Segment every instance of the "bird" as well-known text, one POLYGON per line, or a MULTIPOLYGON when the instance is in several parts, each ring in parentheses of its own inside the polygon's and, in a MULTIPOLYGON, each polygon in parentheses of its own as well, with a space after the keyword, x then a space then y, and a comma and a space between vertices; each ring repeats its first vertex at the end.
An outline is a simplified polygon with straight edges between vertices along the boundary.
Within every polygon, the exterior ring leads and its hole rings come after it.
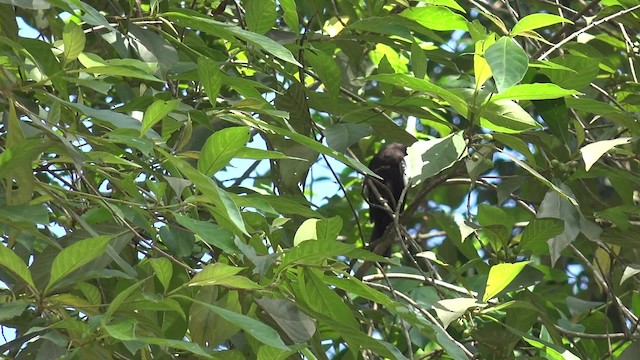
MULTIPOLYGON (((393 222, 393 218, 384 204, 385 201, 391 210, 395 212, 404 189, 407 185, 406 166, 404 158, 406 154, 407 146, 400 143, 391 143, 382 148, 373 158, 368 167, 382 179, 377 179, 371 176, 367 176, 365 180, 365 195, 369 203, 370 221, 374 224, 372 234, 370 240, 370 244, 374 244, 377 240, 381 239, 387 228, 393 222)), ((400 212, 404 206, 404 199, 402 199, 400 212)), ((389 247, 383 251, 388 254, 389 247)))

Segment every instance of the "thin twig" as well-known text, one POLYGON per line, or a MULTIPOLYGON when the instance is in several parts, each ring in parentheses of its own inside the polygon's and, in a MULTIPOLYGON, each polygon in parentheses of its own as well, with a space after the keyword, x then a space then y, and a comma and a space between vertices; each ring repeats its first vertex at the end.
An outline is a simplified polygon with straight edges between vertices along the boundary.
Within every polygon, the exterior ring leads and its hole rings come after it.
MULTIPOLYGON (((553 46, 547 51, 536 58, 539 60, 543 60, 549 56, 552 52, 558 49, 570 41, 576 38, 581 34, 591 29, 618 17, 630 13, 632 13, 640 8, 640 4, 627 9, 626 9, 603 18, 588 25, 578 30, 557 43, 553 46)), ((600 1, 593 1, 590 5, 597 3, 600 1)))

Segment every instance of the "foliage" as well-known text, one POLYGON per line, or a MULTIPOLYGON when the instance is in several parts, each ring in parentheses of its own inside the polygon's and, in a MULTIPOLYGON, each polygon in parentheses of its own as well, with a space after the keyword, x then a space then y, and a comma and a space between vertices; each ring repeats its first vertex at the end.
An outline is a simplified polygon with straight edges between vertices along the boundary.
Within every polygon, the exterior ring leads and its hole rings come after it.
POLYGON ((21 359, 84 358, 148 359, 181 358, 247 359, 468 358, 632 359, 638 350, 640 299, 639 183, 640 87, 638 80, 640 4, 637 0, 579 1, 386 1, 312 0, 184 1, 0 0, 0 105, 2 109, 0 169, 0 261, 2 356, 21 359), (367 163, 382 141, 410 144, 407 159, 411 183, 406 209, 384 236, 394 241, 390 260, 365 250, 371 229, 360 187, 367 163), (352 275, 372 262, 378 264, 362 278, 352 275))

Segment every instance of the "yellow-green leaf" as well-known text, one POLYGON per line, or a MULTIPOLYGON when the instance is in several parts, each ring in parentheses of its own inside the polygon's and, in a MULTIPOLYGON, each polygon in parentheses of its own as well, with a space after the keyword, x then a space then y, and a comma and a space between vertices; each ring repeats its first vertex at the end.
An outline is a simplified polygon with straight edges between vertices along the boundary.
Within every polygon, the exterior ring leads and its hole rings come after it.
POLYGON ((65 26, 62 34, 64 47, 64 55, 65 61, 71 61, 76 59, 81 54, 85 47, 86 40, 85 35, 83 31, 81 26, 70 20, 65 26))
POLYGON ((517 263, 505 263, 492 266, 490 270, 484 295, 482 300, 485 302, 497 295, 509 285, 524 268, 529 262, 519 262, 517 263))

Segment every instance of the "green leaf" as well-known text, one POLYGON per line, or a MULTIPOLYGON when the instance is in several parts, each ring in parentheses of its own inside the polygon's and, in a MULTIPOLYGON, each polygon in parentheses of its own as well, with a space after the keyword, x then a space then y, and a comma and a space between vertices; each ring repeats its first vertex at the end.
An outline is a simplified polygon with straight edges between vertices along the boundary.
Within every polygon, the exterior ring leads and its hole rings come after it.
POLYGON ((578 203, 572 194, 568 193, 563 189, 557 186, 547 179, 534 169, 525 163, 508 152, 506 152, 501 149, 495 148, 499 151, 506 156, 511 160, 531 174, 538 179, 544 184, 550 188, 573 205, 578 207, 578 203))
POLYGON ((51 288, 54 284, 75 270, 88 263, 100 256, 105 252, 108 244, 112 236, 104 235, 96 237, 78 241, 62 250, 55 258, 51 267, 50 279, 47 286, 47 290, 51 288))
POLYGON ((262 322, 242 314, 238 313, 213 305, 209 304, 181 295, 175 295, 175 297, 190 301, 202 305, 226 320, 236 325, 262 343, 281 349, 288 349, 276 331, 262 322))
POLYGON ((493 137, 496 141, 501 143, 506 146, 518 152, 526 157, 526 160, 534 166, 536 165, 535 155, 533 154, 526 143, 518 137, 511 135, 495 133, 493 137))
POLYGON ((490 268, 489 275, 487 281, 487 283, 483 297, 483 302, 485 302, 497 295, 508 286, 525 267, 529 262, 519 262, 517 263, 504 263, 495 265, 490 268))
POLYGON ((84 50, 86 41, 84 32, 81 26, 70 20, 64 27, 62 35, 64 47, 64 58, 66 62, 71 61, 76 59, 80 53, 84 50))
POLYGON ((314 49, 315 50, 305 51, 305 58, 311 65, 314 71, 320 78, 324 86, 332 97, 337 97, 340 93, 340 86, 342 82, 342 75, 339 67, 333 57, 323 51, 314 49))
MULTIPOLYGON (((562 233, 552 238, 548 242, 552 266, 562 254, 561 253, 570 243, 574 241, 580 232, 580 221, 581 215, 577 208, 577 204, 571 202, 565 198, 558 192, 550 190, 545 194, 537 214, 537 218, 555 218, 564 221, 564 229, 562 233)), ((565 185, 560 185, 563 193, 566 191, 570 193, 570 189, 565 185)))
POLYGON ((296 4, 295 0, 280 0, 279 3, 284 12, 283 19, 288 26, 292 29, 292 31, 299 35, 300 29, 298 13, 296 8, 296 4))
POLYGON ((343 152, 349 147, 365 137, 371 135, 372 131, 371 125, 363 124, 337 123, 326 128, 324 132, 328 146, 336 151, 343 152))
POLYGON ((296 132, 288 130, 275 126, 269 124, 260 120, 250 117, 252 118, 245 118, 245 120, 249 121, 259 128, 270 130, 282 136, 288 137, 294 141, 309 148, 310 149, 329 156, 362 173, 376 177, 378 177, 370 169, 355 158, 348 157, 332 149, 325 146, 316 140, 300 134, 296 132))
POLYGON ((104 328, 110 336, 118 340, 125 341, 129 341, 136 340, 135 330, 138 325, 138 321, 131 319, 124 319, 124 320, 106 325, 104 328))
POLYGON ((547 245, 547 241, 552 238, 564 232, 564 221, 557 218, 537 218, 532 220, 531 220, 522 233, 520 240, 520 245, 522 249, 528 249, 535 250, 543 248, 544 250, 548 249, 547 245))
POLYGON ((203 85, 209 101, 213 107, 216 107, 217 102, 217 98, 221 88, 223 75, 219 67, 218 63, 205 56, 198 58, 198 72, 199 78, 203 85))
POLYGON ((461 12, 466 13, 465 9, 458 4, 455 0, 426 0, 425 3, 432 5, 443 6, 460 11, 461 12))
POLYGON ((364 284, 356 279, 352 278, 324 277, 324 282, 335 286, 352 294, 375 302, 381 304, 384 308, 406 321, 420 331, 421 334, 435 341, 444 348, 448 355, 457 360, 468 360, 468 358, 456 343, 448 336, 445 333, 440 326, 437 326, 422 316, 408 308, 403 304, 394 301, 384 294, 364 284))
POLYGON ((7 302, 3 303, 0 303, 0 321, 5 322, 13 318, 21 315, 27 307, 33 304, 25 300, 15 300, 7 302))
MULTIPOLYGON (((345 326, 355 329, 359 329, 359 323, 355 318, 351 310, 340 297, 336 292, 334 292, 328 284, 324 282, 324 276, 319 270, 307 268, 300 272, 298 277, 300 289, 299 297, 304 299, 304 302, 317 313, 326 315, 334 320, 339 321, 345 326)), ((335 330, 340 333, 340 328, 335 330)))
POLYGON ((194 184, 198 187, 198 190, 203 194, 201 198, 193 199, 192 201, 209 203, 215 205, 214 211, 219 221, 223 220, 228 221, 230 226, 233 226, 242 233, 248 235, 242 216, 237 206, 228 193, 224 190, 219 188, 217 184, 210 178, 195 169, 185 161, 173 156, 158 148, 159 152, 194 184))
POLYGON ((209 286, 216 285, 238 289, 259 289, 263 287, 243 276, 237 276, 237 274, 245 268, 227 265, 222 263, 216 263, 207 266, 193 277, 189 283, 189 286, 209 286))
POLYGON ((0 207, 0 219, 9 223, 15 223, 12 225, 16 225, 19 223, 23 223, 35 225, 39 224, 42 225, 49 223, 49 216, 46 207, 42 204, 37 205, 26 205, 6 206, 0 207))
POLYGON ((290 338, 296 343, 303 343, 310 340, 316 331, 315 319, 310 317, 299 309, 295 302, 287 300, 275 299, 264 297, 255 300, 263 310, 264 309, 286 334, 290 338))
MULTIPOLYGON (((214 347, 219 344, 227 340, 240 331, 239 327, 219 316, 206 307, 196 303, 192 303, 189 312, 189 320, 188 327, 192 341, 202 344, 206 344, 210 347, 214 347)), ((232 290, 224 292, 215 287, 202 287, 195 296, 196 300, 224 308, 231 311, 238 312, 242 312, 242 307, 239 300, 238 291, 232 290)))
POLYGON ((146 282, 148 278, 147 279, 143 279, 131 285, 124 290, 120 290, 111 302, 107 308, 104 314, 103 322, 107 323, 115 312, 131 295, 135 291, 145 282, 146 282))
POLYGON ((202 17, 199 13, 181 8, 179 12, 170 12, 161 14, 161 16, 171 18, 179 25, 206 32, 210 34, 224 37, 231 41, 236 37, 249 43, 282 60, 298 66, 302 66, 288 49, 267 37, 251 32, 242 29, 236 26, 224 23, 218 22, 209 18, 202 17))
POLYGON ((160 35, 150 30, 150 28, 143 28, 130 21, 126 24, 128 32, 127 34, 132 47, 136 52, 141 60, 148 63, 157 63, 161 74, 164 78, 168 70, 178 62, 179 59, 178 50, 160 35))
POLYGON ((463 133, 460 131, 444 137, 437 139, 425 141, 419 141, 410 146, 407 150, 406 165, 406 172, 412 186, 418 185, 423 181, 440 173, 441 171, 450 167, 462 158, 466 148, 466 142, 464 138, 463 133))
POLYGON ((534 101, 533 102, 536 111, 548 126, 552 134, 558 138, 563 143, 568 144, 571 142, 569 134, 569 112, 565 103, 568 99, 560 98, 558 99, 550 99, 534 101))
POLYGON ((137 68, 128 67, 124 66, 97 66, 93 67, 81 69, 77 70, 80 72, 94 74, 98 75, 113 76, 119 76, 127 78, 131 78, 156 82, 164 83, 164 81, 137 68))
POLYGON ((568 23, 573 24, 573 22, 560 16, 554 15, 552 14, 539 13, 535 14, 531 14, 524 17, 517 22, 512 29, 511 34, 515 36, 522 33, 544 27, 559 23, 568 23))
POLYGON ((0 265, 5 267, 16 275, 25 282, 33 289, 37 288, 34 283, 29 269, 24 262, 15 252, 4 245, 0 244, 0 265))
POLYGON ((334 258, 340 255, 346 256, 350 252, 356 249, 354 245, 342 243, 335 241, 303 241, 286 253, 280 267, 284 268, 294 263, 299 264, 304 264, 315 265, 327 259, 334 258))
POLYGON ((444 7, 434 6, 428 6, 424 7, 411 7, 403 11, 400 15, 415 21, 426 28, 439 31, 461 30, 466 31, 468 30, 468 22, 464 17, 444 7))
POLYGON ((468 106, 467 101, 455 94, 431 82, 427 79, 419 79, 403 74, 381 74, 368 77, 367 80, 379 81, 395 85, 401 87, 406 87, 417 91, 421 91, 441 98, 448 102, 457 112, 464 116, 468 115, 468 106))
POLYGON ((203 146, 200 155, 198 163, 198 170, 207 176, 211 176, 228 165, 230 160, 242 149, 245 147, 250 138, 249 127, 230 127, 214 132, 207 140, 203 146))
POLYGON ((294 236, 294 246, 298 245, 305 241, 317 240, 318 238, 317 234, 316 225, 321 219, 306 219, 299 227, 296 232, 294 236))
POLYGON ((331 242, 335 241, 342 227, 342 218, 338 216, 326 219, 308 219, 303 222, 298 229, 294 237, 294 247, 305 241, 310 240, 315 240, 331 242))
POLYGON ((411 46, 411 68, 413 73, 415 77, 420 79, 424 79, 427 69, 427 59, 426 52, 422 49, 418 43, 414 41, 411 46))
POLYGON ((579 90, 588 87, 590 83, 594 80, 600 71, 599 67, 600 59, 568 54, 560 57, 554 58, 552 62, 566 68, 573 70, 568 71, 557 69, 542 69, 541 73, 547 75, 551 82, 565 89, 574 89, 579 90), (573 69, 580 69, 577 72, 573 69))
POLYGON ((298 158, 299 157, 288 156, 278 151, 266 150, 254 148, 244 147, 237 152, 234 157, 236 158, 247 159, 259 160, 270 159, 285 159, 303 161, 307 161, 306 159, 298 158))
POLYGON ((437 301, 432 307, 435 310, 436 314, 443 324, 444 328, 446 329, 450 323, 461 317, 469 309, 479 307, 486 307, 487 304, 480 302, 476 299, 472 298, 457 298, 453 299, 445 299, 437 301))
POLYGON ((495 101, 504 99, 515 100, 536 100, 553 99, 568 96, 581 94, 580 92, 573 90, 568 90, 551 83, 535 83, 533 84, 522 84, 513 86, 502 92, 491 97, 490 101, 495 101))
MULTIPOLYGON (((109 110, 94 109, 82 104, 64 101, 53 96, 48 95, 53 99, 89 117, 95 121, 99 121, 108 123, 112 129, 119 129, 124 128, 129 129, 133 129, 137 131, 141 131, 141 122, 130 116, 109 110)), ((147 133, 148 133, 147 137, 160 138, 160 137, 154 130, 148 130, 147 133)))
POLYGON ((205 242, 220 249, 229 254, 234 254, 240 252, 234 244, 234 236, 232 232, 217 224, 206 221, 201 221, 193 219, 183 215, 175 214, 176 221, 181 225, 193 232, 205 242))
POLYGON ((138 338, 139 341, 153 345, 157 345, 163 347, 168 347, 182 350, 187 351, 196 355, 202 356, 211 359, 215 359, 215 357, 209 353, 199 345, 192 342, 163 338, 141 337, 143 338, 138 338))
POLYGON ((275 25, 278 15, 276 11, 276 6, 273 0, 247 0, 243 2, 245 10, 245 20, 248 30, 260 34, 265 34, 275 25))
MULTIPOLYGON (((13 163, 13 167, 9 168, 5 166, 3 170, 9 172, 5 175, 7 184, 11 184, 7 190, 6 195, 6 201, 8 205, 19 205, 27 203, 32 197, 35 184, 33 173, 33 158, 28 158, 29 161, 21 162, 10 161, 23 155, 14 153, 19 149, 21 143, 25 142, 26 138, 19 119, 13 99, 9 99, 9 107, 8 111, 6 130, 6 146, 11 152, 8 159, 4 156, 2 158, 3 162, 9 162, 13 163)), ((34 146, 33 149, 37 149, 41 146, 34 146)), ((34 157, 38 153, 33 153, 34 157)), ((27 152, 32 154, 32 151, 27 152)))
POLYGON ((528 57, 525 51, 510 37, 502 37, 485 50, 485 58, 490 67, 499 93, 501 93, 522 80, 528 68, 528 57))
POLYGON ((180 100, 176 99, 174 100, 165 101, 163 100, 157 100, 152 103, 146 110, 144 114, 140 131, 141 136, 145 134, 150 128, 163 119, 170 113, 180 104, 180 100))
POLYGON ((640 266, 636 264, 631 264, 627 266, 626 266, 621 277, 620 281, 620 285, 622 285, 625 281, 634 276, 640 273, 640 266))
POLYGON ((149 260, 152 268, 156 276, 166 291, 168 290, 173 273, 173 268, 172 264, 170 260, 166 258, 153 258, 149 260))
POLYGON ((26 9, 35 10, 48 10, 51 6, 50 1, 44 0, 2 0, 0 3, 9 4, 18 7, 26 9))
POLYGON ((627 137, 622 137, 615 139, 598 141, 587 145, 581 148, 580 151, 581 154, 585 163, 585 170, 589 171, 591 168, 603 155, 614 147, 620 145, 627 144, 631 142, 631 138, 627 137))

